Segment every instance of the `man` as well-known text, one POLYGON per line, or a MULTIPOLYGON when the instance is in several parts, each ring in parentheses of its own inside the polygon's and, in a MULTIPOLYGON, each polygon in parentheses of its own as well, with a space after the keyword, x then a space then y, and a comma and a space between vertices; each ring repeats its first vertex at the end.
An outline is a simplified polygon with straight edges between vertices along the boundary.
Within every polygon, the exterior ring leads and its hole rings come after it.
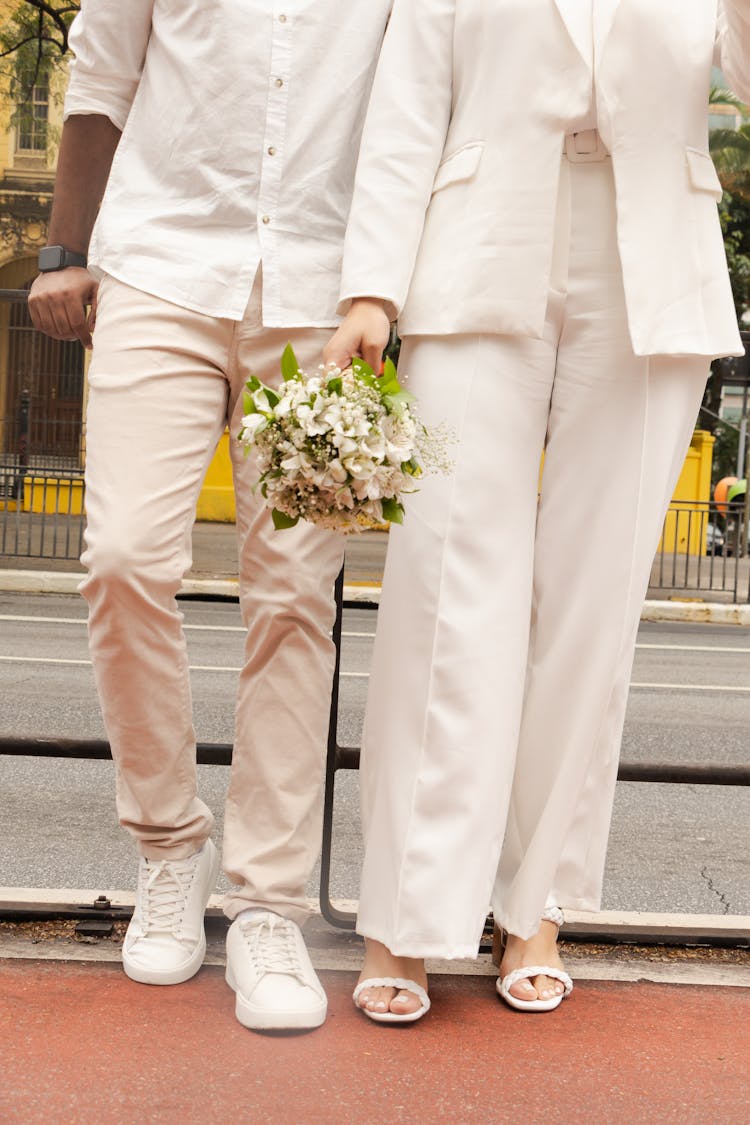
POLYGON ((241 606, 248 633, 237 703, 235 747, 225 820, 223 867, 233 884, 224 907, 230 920, 226 969, 240 1022, 254 1029, 315 1027, 325 1019, 326 1000, 298 930, 306 915, 305 885, 318 851, 324 754, 332 675, 333 584, 344 554, 340 536, 308 526, 276 533, 259 496, 252 491, 253 463, 237 446, 244 382, 252 371, 265 381, 277 379, 280 353, 290 340, 303 366, 316 366, 336 318, 341 252, 363 117, 391 0, 349 6, 337 0, 85 0, 71 31, 72 63, 49 238, 28 303, 36 326, 56 338, 77 338, 92 349, 87 416, 87 531, 82 592, 89 604, 89 636, 96 681, 117 771, 118 813, 141 853, 136 906, 123 946, 124 971, 135 980, 152 984, 179 984, 199 970, 205 951, 203 912, 219 871, 211 813, 197 795, 187 656, 175 595, 190 561, 190 530, 203 477, 225 425, 229 425, 237 504, 241 606))

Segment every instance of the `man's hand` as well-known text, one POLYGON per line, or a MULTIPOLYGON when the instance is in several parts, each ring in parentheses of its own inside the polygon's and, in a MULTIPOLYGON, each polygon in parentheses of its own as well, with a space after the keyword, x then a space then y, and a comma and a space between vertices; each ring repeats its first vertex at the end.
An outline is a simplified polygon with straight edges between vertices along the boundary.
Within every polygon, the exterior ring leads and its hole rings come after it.
POLYGON ((350 365, 352 358, 360 356, 377 374, 380 370, 384 350, 390 338, 390 322, 382 300, 371 298, 357 298, 352 302, 351 307, 344 320, 322 354, 325 364, 333 363, 343 370, 350 365))
POLYGON ((63 270, 40 274, 34 282, 29 293, 28 306, 34 326, 40 331, 58 340, 69 340, 78 339, 85 348, 91 348, 96 315, 96 303, 98 283, 85 268, 69 267, 63 270))

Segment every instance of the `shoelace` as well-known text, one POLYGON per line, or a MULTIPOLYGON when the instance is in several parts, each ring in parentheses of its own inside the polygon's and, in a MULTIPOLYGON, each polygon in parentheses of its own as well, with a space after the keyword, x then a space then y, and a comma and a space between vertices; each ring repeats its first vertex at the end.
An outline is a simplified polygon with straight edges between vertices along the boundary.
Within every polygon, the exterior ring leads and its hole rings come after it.
POLYGON ((241 924, 241 930, 259 973, 277 973, 289 975, 304 979, 296 941, 296 931, 294 925, 290 920, 275 916, 257 921, 249 920, 241 924))
POLYGON ((172 933, 176 930, 185 908, 187 896, 194 878, 196 867, 194 860, 162 861, 143 865, 140 874, 141 903, 140 920, 144 932, 164 931, 172 933))

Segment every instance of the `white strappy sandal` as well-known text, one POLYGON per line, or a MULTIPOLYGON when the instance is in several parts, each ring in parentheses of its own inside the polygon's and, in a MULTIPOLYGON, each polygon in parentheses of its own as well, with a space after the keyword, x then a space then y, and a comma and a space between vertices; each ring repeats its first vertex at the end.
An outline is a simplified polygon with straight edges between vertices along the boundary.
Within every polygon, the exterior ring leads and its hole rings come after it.
POLYGON ((377 1022, 396 1022, 401 1023, 414 1022, 422 1018, 430 1008, 431 1003, 426 990, 414 981, 402 978, 382 977, 380 978, 371 978, 361 981, 355 988, 352 998, 358 1010, 371 1019, 377 1022), (363 1008, 357 1002, 362 993, 368 988, 389 987, 414 993, 421 1003, 421 1007, 415 1011, 401 1013, 389 1011, 378 1012, 363 1008))
MULTIPOLYGON (((523 966, 497 980, 496 987, 499 996, 510 1006, 518 1011, 537 1012, 547 1012, 555 1009, 569 996, 573 989, 573 983, 569 975, 563 970, 549 966, 523 966), (563 992, 548 999, 523 1000, 511 994, 510 989, 520 981, 532 979, 540 974, 559 981, 565 986, 563 992)), ((562 911, 556 907, 545 909, 541 920, 552 921, 559 929, 564 919, 562 911)))

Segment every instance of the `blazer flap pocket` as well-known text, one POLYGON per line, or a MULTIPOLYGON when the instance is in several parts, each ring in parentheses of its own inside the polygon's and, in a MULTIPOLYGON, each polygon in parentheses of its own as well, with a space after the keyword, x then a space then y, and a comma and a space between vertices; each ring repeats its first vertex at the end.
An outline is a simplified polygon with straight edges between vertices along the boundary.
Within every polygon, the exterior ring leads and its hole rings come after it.
POLYGON ((686 154, 691 185, 694 189, 711 193, 718 199, 722 197, 723 190, 712 160, 709 154, 700 150, 692 148, 686 148, 686 154))
POLYGON ((446 157, 438 167, 433 186, 433 193, 450 184, 470 179, 475 173, 479 165, 484 145, 478 142, 466 144, 446 157))

